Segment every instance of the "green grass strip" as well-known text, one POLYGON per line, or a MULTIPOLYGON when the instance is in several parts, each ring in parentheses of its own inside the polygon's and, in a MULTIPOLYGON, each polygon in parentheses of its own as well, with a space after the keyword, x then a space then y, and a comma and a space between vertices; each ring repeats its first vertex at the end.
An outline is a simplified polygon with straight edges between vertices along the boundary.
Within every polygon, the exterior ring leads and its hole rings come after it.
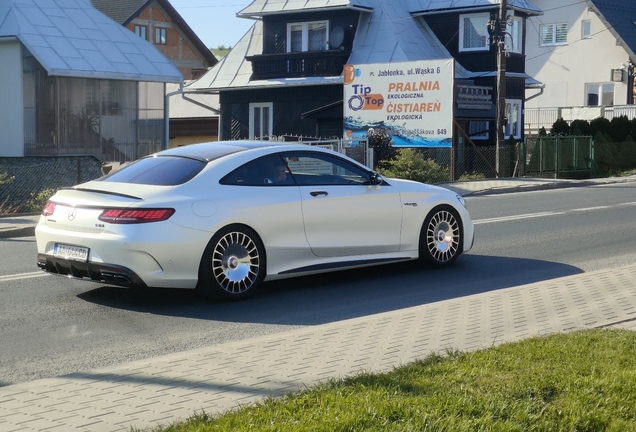
POLYGON ((636 332, 621 330, 591 330, 530 339, 473 352, 435 355, 384 374, 362 374, 343 380, 335 380, 305 391, 274 398, 214 417, 204 413, 194 416, 189 421, 154 430, 167 432, 188 431, 403 431, 582 431, 636 431, 636 332))

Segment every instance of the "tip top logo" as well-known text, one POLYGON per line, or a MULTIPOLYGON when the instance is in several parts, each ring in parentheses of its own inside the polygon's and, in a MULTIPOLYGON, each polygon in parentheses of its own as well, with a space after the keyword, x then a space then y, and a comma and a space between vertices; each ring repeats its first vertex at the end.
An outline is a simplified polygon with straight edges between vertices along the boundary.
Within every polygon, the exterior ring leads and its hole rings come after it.
POLYGON ((351 65, 345 65, 344 70, 344 79, 345 85, 351 85, 354 94, 348 99, 348 108, 353 111, 366 110, 381 110, 384 104, 384 96, 381 94, 374 94, 371 87, 360 84, 353 84, 356 78, 361 76, 361 70, 351 65))

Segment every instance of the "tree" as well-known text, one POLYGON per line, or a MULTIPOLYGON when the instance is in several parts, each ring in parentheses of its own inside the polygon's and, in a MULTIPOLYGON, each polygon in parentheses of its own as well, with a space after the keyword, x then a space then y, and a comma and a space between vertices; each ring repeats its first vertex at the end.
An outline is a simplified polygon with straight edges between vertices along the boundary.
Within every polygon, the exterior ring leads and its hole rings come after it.
POLYGON ((591 135, 590 130, 590 123, 586 120, 582 120, 578 119, 571 122, 570 127, 571 135, 578 136, 587 136, 591 135))
POLYGON ((562 118, 558 118, 554 123, 552 126, 551 130, 551 134, 554 135, 569 135, 570 133, 570 127, 566 121, 562 118))
POLYGON ((630 134, 631 126, 631 121, 626 117, 628 116, 622 116, 614 117, 610 122, 610 128, 609 133, 613 141, 617 143, 625 141, 626 137, 630 134))
POLYGON ((596 158, 596 162, 598 170, 605 173, 613 172, 616 168, 616 161, 612 149, 613 143, 609 142, 603 134, 599 130, 594 137, 596 158))
POLYGON ((627 170, 631 169, 636 168, 636 146, 630 134, 625 139, 618 148, 618 153, 620 164, 620 168, 627 170))
POLYGON ((599 117, 594 119, 590 123, 590 129, 589 131, 591 136, 596 136, 599 131, 603 134, 608 134, 611 128, 609 120, 603 117, 599 117))

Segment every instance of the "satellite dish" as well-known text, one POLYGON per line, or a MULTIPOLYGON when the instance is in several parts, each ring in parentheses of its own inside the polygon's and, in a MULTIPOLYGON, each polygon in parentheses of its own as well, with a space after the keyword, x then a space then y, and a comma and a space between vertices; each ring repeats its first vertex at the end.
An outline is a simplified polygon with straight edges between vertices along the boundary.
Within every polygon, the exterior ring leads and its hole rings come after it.
POLYGON ((337 26, 332 29, 329 36, 329 44, 331 48, 339 48, 342 44, 344 40, 345 33, 343 28, 341 26, 337 26))

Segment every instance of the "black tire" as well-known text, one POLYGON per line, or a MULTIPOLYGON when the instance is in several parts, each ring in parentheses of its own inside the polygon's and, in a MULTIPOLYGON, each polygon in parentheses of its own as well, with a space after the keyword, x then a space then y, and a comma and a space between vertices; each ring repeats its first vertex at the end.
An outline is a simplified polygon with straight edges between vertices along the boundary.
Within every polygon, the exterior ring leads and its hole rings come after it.
POLYGON ((420 258, 427 262, 435 267, 444 267, 452 264, 462 252, 463 248, 463 230, 461 220, 456 211, 450 206, 445 205, 434 208, 427 216, 423 224, 420 236, 419 250, 420 258))
POLYGON ((265 276, 266 269, 265 252, 262 242, 256 233, 250 228, 240 225, 230 225, 218 231, 212 238, 206 248, 201 260, 197 290, 201 295, 214 300, 230 301, 243 300, 257 293, 265 276))

